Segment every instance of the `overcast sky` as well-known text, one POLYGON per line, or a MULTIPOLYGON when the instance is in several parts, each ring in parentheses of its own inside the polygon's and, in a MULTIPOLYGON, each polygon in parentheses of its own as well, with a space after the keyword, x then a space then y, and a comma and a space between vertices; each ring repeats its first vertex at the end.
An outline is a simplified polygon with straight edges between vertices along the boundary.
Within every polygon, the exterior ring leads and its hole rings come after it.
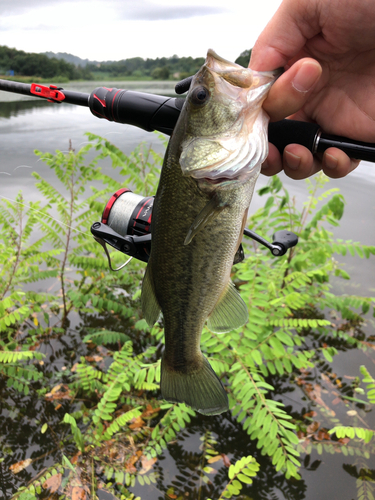
POLYGON ((114 0, 0 0, 0 44, 22 50, 33 52, 66 52, 92 60, 118 60, 136 56, 153 58, 174 55, 183 56, 204 57, 208 48, 212 48, 220 55, 233 61, 243 50, 252 47, 257 37, 280 4, 282 0, 114 0))

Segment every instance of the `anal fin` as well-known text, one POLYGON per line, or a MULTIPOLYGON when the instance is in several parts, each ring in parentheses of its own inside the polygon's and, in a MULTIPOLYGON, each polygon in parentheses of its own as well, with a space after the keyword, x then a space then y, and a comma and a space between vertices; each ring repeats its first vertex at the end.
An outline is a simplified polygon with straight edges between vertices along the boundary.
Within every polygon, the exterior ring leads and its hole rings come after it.
POLYGON ((208 319, 207 326, 212 332, 219 333, 225 333, 240 327, 246 323, 248 319, 248 310, 246 305, 233 283, 229 281, 226 288, 208 319))
POLYGON ((149 326, 153 326, 158 319, 160 315, 161 309, 156 298, 152 281, 152 272, 150 264, 152 260, 150 260, 147 266, 145 274, 142 285, 141 304, 143 314, 149 326))

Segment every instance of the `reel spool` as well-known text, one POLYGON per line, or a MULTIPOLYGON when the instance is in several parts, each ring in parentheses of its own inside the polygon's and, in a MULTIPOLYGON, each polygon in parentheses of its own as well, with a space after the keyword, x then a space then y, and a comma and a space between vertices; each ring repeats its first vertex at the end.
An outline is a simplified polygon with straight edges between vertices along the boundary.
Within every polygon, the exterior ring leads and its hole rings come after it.
POLYGON ((112 270, 119 270, 127 264, 130 259, 124 264, 116 269, 112 268, 110 257, 105 244, 108 244, 133 258, 134 257, 144 262, 148 262, 151 248, 151 220, 154 197, 143 197, 134 193, 130 189, 124 188, 117 191, 110 199, 104 209, 102 216, 101 222, 95 222, 90 229, 94 237, 103 247, 106 253, 108 259, 109 265, 112 270))

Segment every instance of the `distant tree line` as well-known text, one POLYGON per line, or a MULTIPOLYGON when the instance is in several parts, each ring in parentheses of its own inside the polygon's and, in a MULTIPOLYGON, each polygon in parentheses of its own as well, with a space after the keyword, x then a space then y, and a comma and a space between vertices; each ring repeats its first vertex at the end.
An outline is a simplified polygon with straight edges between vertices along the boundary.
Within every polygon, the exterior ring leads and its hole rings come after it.
MULTIPOLYGON (((94 74, 103 73, 112 75, 114 77, 150 77, 154 79, 168 80, 169 79, 182 79, 188 76, 195 74, 203 64, 206 58, 202 57, 195 58, 191 57, 180 57, 174 55, 171 57, 164 57, 155 59, 136 57, 114 62, 110 61, 99 63, 87 63, 87 69, 94 74)), ((248 66, 251 50, 246 50, 241 53, 236 62, 246 67, 248 66)))
POLYGON ((43 54, 33 53, 29 53, 4 46, 0 46, 0 73, 3 74, 13 70, 15 75, 28 76, 34 76, 44 78, 54 78, 59 77, 70 80, 83 79, 91 79, 92 76, 86 68, 77 67, 69 63, 62 59, 50 58, 43 54))
MULTIPOLYGON (((62 78, 70 80, 84 79, 85 80, 114 78, 118 79, 122 77, 136 79, 148 78, 161 80, 176 79, 182 79, 196 73, 205 61, 205 57, 180 57, 176 55, 154 59, 137 57, 125 59, 118 61, 92 62, 82 61, 82 67, 66 60, 81 60, 77 57, 66 53, 54 54, 50 52, 43 54, 29 53, 4 46, 0 46, 0 74, 5 74, 13 69, 15 75, 57 79, 62 78)), ((247 50, 241 53, 235 62, 247 67, 251 51, 247 50)))
POLYGON ((114 77, 140 77, 138 78, 148 77, 155 79, 167 80, 170 78, 184 78, 197 72, 204 62, 205 58, 180 57, 174 55, 171 57, 165 57, 153 59, 137 57, 126 59, 119 61, 109 61, 95 64, 89 63, 87 67, 91 73, 108 73, 114 77))
POLYGON ((250 58, 252 49, 248 50, 246 50, 241 53, 239 57, 235 60, 236 63, 241 65, 247 68, 249 63, 250 58))

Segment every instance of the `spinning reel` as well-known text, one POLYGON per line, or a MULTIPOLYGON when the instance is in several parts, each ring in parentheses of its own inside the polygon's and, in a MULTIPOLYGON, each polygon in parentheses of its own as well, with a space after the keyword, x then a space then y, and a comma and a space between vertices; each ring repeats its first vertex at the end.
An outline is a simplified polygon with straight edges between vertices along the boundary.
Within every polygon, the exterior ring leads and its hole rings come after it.
MULTIPOLYGON (((143 197, 134 193, 126 187, 117 191, 110 199, 104 209, 101 222, 94 222, 91 227, 91 231, 94 237, 103 247, 106 253, 110 269, 116 271, 122 269, 133 257, 147 263, 150 255, 152 241, 151 226, 152 212, 154 197, 143 197), (113 269, 106 245, 107 244, 131 257, 124 264, 117 269, 113 269)), ((272 244, 249 229, 244 229, 244 234, 268 248, 274 256, 283 256, 287 250, 297 244, 298 238, 295 234, 287 230, 281 230, 274 233, 272 244)), ((242 251, 242 257, 236 263, 240 262, 245 258, 242 251)))

